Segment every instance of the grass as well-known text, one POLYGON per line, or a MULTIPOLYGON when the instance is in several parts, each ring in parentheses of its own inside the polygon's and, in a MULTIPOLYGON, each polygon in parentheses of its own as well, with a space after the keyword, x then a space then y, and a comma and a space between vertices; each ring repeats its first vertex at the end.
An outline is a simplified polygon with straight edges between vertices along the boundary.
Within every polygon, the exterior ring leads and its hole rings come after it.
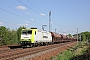
MULTIPOLYGON (((79 42, 78 45, 71 47, 69 48, 71 49, 68 49, 63 52, 62 52, 58 55, 54 57, 50 57, 52 58, 49 60, 80 60, 79 56, 83 55, 86 51, 88 47, 86 43, 85 45, 85 42, 79 42)), ((83 59, 82 57, 81 59, 83 59)))

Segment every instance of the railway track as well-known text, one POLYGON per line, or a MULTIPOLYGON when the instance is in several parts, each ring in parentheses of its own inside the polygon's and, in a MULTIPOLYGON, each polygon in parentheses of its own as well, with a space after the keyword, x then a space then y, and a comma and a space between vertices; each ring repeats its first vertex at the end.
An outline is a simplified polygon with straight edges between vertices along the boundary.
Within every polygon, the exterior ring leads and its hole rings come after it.
POLYGON ((59 48, 59 47, 63 47, 71 43, 72 42, 66 42, 68 43, 63 43, 51 45, 45 46, 36 47, 23 49, 24 48, 12 49, 11 49, 0 52, 0 60, 9 60, 18 59, 19 57, 19 60, 21 59, 22 60, 22 56, 23 57, 30 55, 29 58, 36 56, 34 55, 36 54, 44 51, 45 54, 45 51, 48 51, 59 48))
POLYGON ((0 52, 4 50, 6 50, 11 49, 6 46, 0 46, 0 52))
POLYGON ((16 50, 16 48, 20 48, 22 46, 18 45, 7 45, 5 46, 0 46, 0 53, 2 53, 6 51, 8 52, 13 49, 14 50, 16 50))

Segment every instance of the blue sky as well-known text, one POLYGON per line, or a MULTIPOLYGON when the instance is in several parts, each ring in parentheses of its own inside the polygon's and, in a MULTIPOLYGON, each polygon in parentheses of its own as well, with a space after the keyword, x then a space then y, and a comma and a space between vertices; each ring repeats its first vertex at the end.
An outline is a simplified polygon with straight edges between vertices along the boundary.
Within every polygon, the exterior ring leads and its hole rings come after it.
POLYGON ((52 31, 56 31, 54 30, 57 29, 57 32, 67 34, 69 33, 74 34, 76 33, 76 28, 78 28, 79 32, 79 33, 85 31, 90 31, 90 27, 89 29, 90 23, 90 0, 0 0, 0 26, 6 26, 7 28, 14 29, 18 28, 20 26, 26 26, 28 28, 32 27, 36 27, 40 30, 42 29, 42 25, 48 25, 45 28, 48 32, 49 28, 48 30, 49 25, 48 27, 49 23, 49 11, 51 11, 51 15, 52 31))

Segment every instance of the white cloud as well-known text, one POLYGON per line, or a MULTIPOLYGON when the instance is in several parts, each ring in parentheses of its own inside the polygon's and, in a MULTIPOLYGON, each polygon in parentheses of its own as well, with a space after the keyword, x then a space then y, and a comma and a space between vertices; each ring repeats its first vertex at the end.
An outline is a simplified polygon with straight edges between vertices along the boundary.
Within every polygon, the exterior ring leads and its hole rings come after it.
POLYGON ((27 23, 29 23, 29 21, 24 21, 27 23))
POLYGON ((1 21, 0 24, 3 24, 1 21))
POLYGON ((31 21, 34 21, 34 19, 31 19, 31 21))
POLYGON ((30 14, 28 12, 25 14, 30 14))
POLYGON ((45 16, 45 14, 43 13, 40 14, 41 16, 45 16))
POLYGON ((25 10, 26 8, 27 7, 21 6, 17 6, 16 9, 25 10))

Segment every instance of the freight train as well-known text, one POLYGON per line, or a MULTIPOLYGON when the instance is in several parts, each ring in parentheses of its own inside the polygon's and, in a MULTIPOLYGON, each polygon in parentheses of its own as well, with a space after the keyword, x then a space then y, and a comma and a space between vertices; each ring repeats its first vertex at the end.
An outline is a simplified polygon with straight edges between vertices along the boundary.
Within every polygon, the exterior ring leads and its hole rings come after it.
POLYGON ((21 33, 20 44, 23 46, 30 46, 31 47, 41 45, 45 45, 58 43, 67 42, 74 41, 77 39, 73 38, 69 38, 68 36, 61 34, 60 34, 53 32, 41 31, 36 28, 31 28, 29 29, 22 29, 21 33))

